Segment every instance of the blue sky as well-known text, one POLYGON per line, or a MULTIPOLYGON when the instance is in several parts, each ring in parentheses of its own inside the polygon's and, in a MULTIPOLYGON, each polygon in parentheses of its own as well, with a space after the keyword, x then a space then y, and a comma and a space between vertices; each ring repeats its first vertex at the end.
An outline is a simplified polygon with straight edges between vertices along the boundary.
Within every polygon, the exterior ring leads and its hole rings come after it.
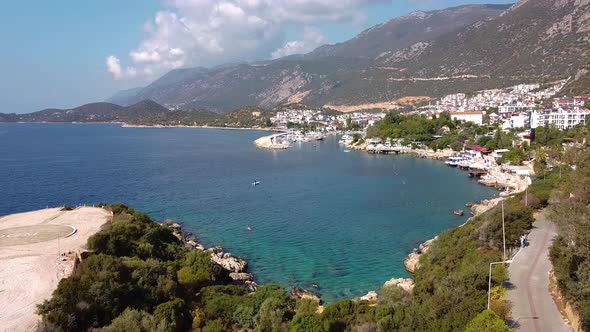
MULTIPOLYGON (((172 68, 201 65, 209 66, 228 61, 263 59, 307 51, 323 43, 333 43, 346 40, 370 26, 415 10, 430 10, 470 3, 487 3, 491 1, 431 0, 289 0, 227 0, 222 6, 219 0, 168 0, 32 1, 22 0, 3 3, 3 9, 0 13, 0 39, 5 44, 0 54, 3 71, 0 77, 0 113, 25 113, 51 107, 73 107, 84 103, 103 100, 119 90, 144 85, 172 68)), ((511 1, 496 0, 492 3, 510 3, 511 1)))

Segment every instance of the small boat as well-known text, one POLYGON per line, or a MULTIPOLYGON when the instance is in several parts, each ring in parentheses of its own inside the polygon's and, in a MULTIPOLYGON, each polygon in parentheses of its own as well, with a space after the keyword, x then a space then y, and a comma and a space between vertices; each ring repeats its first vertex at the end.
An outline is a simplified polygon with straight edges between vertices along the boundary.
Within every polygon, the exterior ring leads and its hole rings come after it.
POLYGON ((255 186, 260 185, 260 181, 254 181, 252 184, 252 186, 255 186))
POLYGON ((350 152, 350 150, 344 150, 345 154, 346 153, 350 152))
POLYGON ((453 214, 458 216, 462 216, 464 215, 464 211, 462 210, 455 210, 454 209, 453 214))
POLYGON ((446 165, 453 167, 457 167, 459 164, 460 163, 464 161, 464 158, 460 156, 451 156, 450 158, 449 156, 445 162, 446 165))
POLYGON ((248 232, 252 231, 252 228, 249 226, 248 225, 246 229, 248 232))

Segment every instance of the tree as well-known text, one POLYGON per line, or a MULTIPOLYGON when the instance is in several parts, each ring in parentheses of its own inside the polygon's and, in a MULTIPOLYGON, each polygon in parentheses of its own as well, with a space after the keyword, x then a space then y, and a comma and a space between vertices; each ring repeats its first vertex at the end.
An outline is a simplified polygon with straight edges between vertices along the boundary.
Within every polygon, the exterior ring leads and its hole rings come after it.
POLYGON ((256 332, 277 332, 284 331, 285 327, 283 323, 284 316, 287 310, 286 303, 282 300, 274 297, 270 297, 263 302, 258 313, 255 318, 256 332))
POLYGON ((539 145, 544 146, 551 144, 555 144, 561 135, 559 129, 553 125, 547 124, 544 126, 535 128, 534 135, 535 143, 539 145))
POLYGON ((352 144, 354 144, 358 142, 362 139, 362 136, 360 134, 356 133, 353 136, 352 144))
POLYGON ((473 320, 468 323, 465 332, 509 332, 513 330, 508 327, 505 322, 496 315, 493 311, 486 309, 475 317, 473 320))
POLYGON ((102 331, 109 332, 165 332, 170 331, 170 326, 164 321, 159 321, 146 312, 133 309, 127 309, 119 316, 112 321, 110 325, 105 327, 102 331))
POLYGON ((309 299, 302 299, 297 302, 296 314, 291 321, 288 326, 290 332, 308 331, 313 332, 324 332, 325 330, 322 325, 321 321, 317 315, 318 305, 316 301, 309 299))
POLYGON ((458 141, 455 141, 450 144, 450 148, 454 151, 461 151, 463 148, 463 143, 462 143, 458 141))
POLYGON ((177 273, 178 282, 190 292, 195 292, 210 283, 214 277, 220 273, 220 267, 212 263, 208 254, 200 251, 192 251, 187 254, 183 262, 183 266, 177 273))
POLYGON ((224 328, 223 323, 221 320, 210 320, 212 321, 208 321, 206 325, 203 327, 202 331, 205 332, 221 332, 228 331, 224 328))
POLYGON ((523 160, 525 159, 526 155, 526 154, 523 149, 517 148, 512 148, 512 149, 504 154, 500 160, 498 160, 498 163, 502 164, 508 162, 509 162, 514 165, 520 165, 523 160))
POLYGON ((157 306, 154 312, 154 318, 159 321, 164 321, 168 323, 171 331, 184 331, 191 326, 190 321, 190 315, 187 310, 184 300, 177 298, 170 301, 165 302, 157 306))

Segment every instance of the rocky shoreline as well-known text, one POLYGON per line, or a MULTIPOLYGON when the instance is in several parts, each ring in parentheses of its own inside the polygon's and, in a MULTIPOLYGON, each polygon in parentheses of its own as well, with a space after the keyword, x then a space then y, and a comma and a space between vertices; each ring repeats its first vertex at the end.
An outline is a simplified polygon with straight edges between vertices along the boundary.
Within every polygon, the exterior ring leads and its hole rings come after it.
MULTIPOLYGON (((159 224, 170 229, 175 237, 182 241, 189 250, 205 251, 210 253, 212 262, 227 271, 234 284, 244 286, 250 294, 256 292, 258 286, 254 279, 254 275, 247 271, 248 264, 246 260, 240 257, 233 256, 232 253, 224 252, 222 247, 205 248, 202 244, 199 243, 197 238, 192 232, 183 231, 181 225, 169 219, 159 224)), ((310 299, 317 302, 318 304, 322 304, 321 295, 317 292, 297 287, 290 289, 289 295, 293 298, 298 299, 310 299)), ((314 283, 311 287, 320 289, 314 283)))
MULTIPOLYGON (((420 267, 419 260, 422 255, 427 252, 432 245, 436 240, 438 236, 434 238, 426 241, 421 244, 418 248, 414 248, 412 252, 404 259, 404 263, 405 267, 408 272, 413 273, 420 267)), ((502 197, 499 197, 492 199, 486 200, 482 200, 480 203, 474 204, 470 207, 472 216, 464 223, 466 224, 470 222, 474 218, 482 214, 491 209, 497 205, 506 198, 502 197)), ((459 227, 463 226, 464 224, 460 226, 459 227)))
POLYGON ((234 283, 245 286, 249 292, 255 292, 257 287, 252 274, 247 272, 247 268, 248 264, 246 260, 242 258, 233 256, 231 253, 224 252, 222 247, 215 247, 206 249, 203 245, 199 243, 195 235, 190 232, 183 231, 181 225, 171 220, 166 220, 160 224, 170 229, 177 238, 190 250, 206 251, 210 253, 211 261, 219 266, 228 272, 230 277, 234 283))

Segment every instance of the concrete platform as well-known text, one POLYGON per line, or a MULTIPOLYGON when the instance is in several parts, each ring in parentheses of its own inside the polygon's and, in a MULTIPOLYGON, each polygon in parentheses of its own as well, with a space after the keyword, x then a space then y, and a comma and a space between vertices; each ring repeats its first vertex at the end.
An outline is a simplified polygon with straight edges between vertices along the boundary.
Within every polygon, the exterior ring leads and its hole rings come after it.
POLYGON ((109 221, 110 213, 102 208, 83 207, 70 211, 64 211, 60 208, 53 208, 0 217, 0 331, 33 331, 40 318, 35 313, 37 305, 50 297, 60 279, 71 274, 73 267, 73 255, 67 255, 68 251, 74 253, 84 247, 89 237, 99 231, 101 226, 109 221))

